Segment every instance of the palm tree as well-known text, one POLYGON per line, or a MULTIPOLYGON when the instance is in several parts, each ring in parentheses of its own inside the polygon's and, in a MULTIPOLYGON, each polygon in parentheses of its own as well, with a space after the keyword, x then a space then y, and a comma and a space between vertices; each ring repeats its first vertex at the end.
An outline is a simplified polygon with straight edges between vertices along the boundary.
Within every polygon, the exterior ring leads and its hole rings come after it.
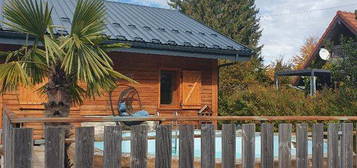
POLYGON ((82 103, 83 98, 92 98, 116 87, 116 83, 118 79, 123 79, 135 82, 123 75, 113 69, 111 60, 107 53, 111 48, 126 47, 125 44, 116 43, 108 44, 108 39, 103 33, 105 26, 104 22, 106 12, 103 0, 78 0, 73 16, 70 32, 63 34, 54 33, 56 29, 63 29, 63 27, 53 25, 51 16, 53 7, 49 7, 48 3, 41 0, 12 0, 5 3, 3 10, 5 24, 11 29, 22 34, 26 37, 26 43, 17 50, 1 52, 5 60, 3 64, 0 64, 0 93, 13 91, 20 87, 29 87, 40 84, 44 84, 39 91, 47 96, 47 101, 45 104, 45 117, 68 117, 72 105, 82 103))
POLYGON ((84 98, 97 96, 104 92, 112 89, 116 87, 116 81, 120 78, 133 81, 113 69, 112 65, 112 61, 107 54, 108 50, 115 47, 125 47, 125 44, 107 44, 108 39, 103 33, 105 26, 104 21, 106 12, 104 4, 102 0, 78 0, 73 16, 70 32, 67 34, 55 34, 55 29, 63 29, 62 27, 54 25, 51 18, 52 8, 41 0, 10 0, 4 6, 4 17, 7 21, 3 22, 14 31, 24 34, 27 37, 26 44, 17 50, 3 53, 2 54, 6 56, 4 64, 0 64, 0 89, 1 93, 15 90, 20 86, 32 86, 38 84, 45 83, 40 91, 47 95, 48 100, 45 104, 46 117, 67 117, 69 113, 71 105, 81 103, 84 98))

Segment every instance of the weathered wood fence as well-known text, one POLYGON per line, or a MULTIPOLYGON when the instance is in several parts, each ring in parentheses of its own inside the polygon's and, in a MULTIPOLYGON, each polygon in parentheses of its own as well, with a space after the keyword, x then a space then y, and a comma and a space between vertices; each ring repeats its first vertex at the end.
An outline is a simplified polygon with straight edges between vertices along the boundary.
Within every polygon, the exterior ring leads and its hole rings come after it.
MULTIPOLYGON (((309 167, 308 145, 308 130, 312 130, 312 168, 320 168, 324 167, 324 159, 323 152, 328 153, 327 164, 328 168, 353 168, 354 157, 353 146, 353 133, 354 127, 352 123, 330 124, 324 124, 318 123, 309 128, 308 124, 303 123, 294 125, 296 132, 296 161, 292 162, 291 146, 292 140, 293 125, 288 123, 278 124, 279 146, 279 154, 278 158, 274 158, 274 125, 269 123, 264 123, 260 125, 261 133, 261 155, 259 163, 260 167, 265 168, 270 168, 274 167, 274 159, 278 159, 278 164, 280 168, 289 168, 293 166, 299 168, 305 168, 309 167), (327 131, 328 151, 323 151, 324 137, 324 131, 327 131)), ((242 146, 242 159, 238 162, 236 158, 236 125, 232 124, 224 124, 222 128, 222 155, 221 164, 223 168, 232 168, 237 166, 237 164, 244 168, 253 168, 257 165, 255 152, 256 124, 243 124, 241 128, 242 146)), ((33 145, 32 132, 32 128, 15 128, 6 115, 4 115, 3 123, 4 125, 4 148, 5 152, 4 159, 6 168, 28 168, 32 167, 32 151, 33 145)), ((46 128, 45 133, 45 162, 46 168, 64 168, 64 156, 65 132, 63 128, 46 128)), ((93 167, 94 149, 94 127, 81 127, 75 129, 75 168, 86 168, 93 167)), ((120 126, 107 126, 104 132, 104 155, 103 164, 105 168, 114 168, 121 167, 121 146, 122 138, 120 126)), ((132 126, 131 142, 130 167, 135 168, 143 168, 147 167, 147 150, 148 144, 147 139, 148 127, 143 125, 132 126)), ((171 163, 172 155, 172 127, 169 125, 159 125, 156 130, 156 142, 155 167, 160 168, 168 168, 172 167, 171 163)), ((179 125, 179 168, 194 168, 194 127, 191 125, 179 125)), ((212 125, 203 125, 201 128, 201 168, 214 168, 216 164, 215 151, 215 127, 212 125)))

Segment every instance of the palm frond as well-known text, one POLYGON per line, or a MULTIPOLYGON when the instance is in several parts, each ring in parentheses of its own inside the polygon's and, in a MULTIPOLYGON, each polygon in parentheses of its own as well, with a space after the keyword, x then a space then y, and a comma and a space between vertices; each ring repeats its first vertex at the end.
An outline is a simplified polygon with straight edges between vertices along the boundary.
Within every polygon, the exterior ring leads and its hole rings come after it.
POLYGON ((21 85, 30 85, 30 79, 24 68, 22 63, 14 61, 8 63, 0 64, 0 92, 2 93, 15 90, 21 85))
POLYGON ((75 10, 72 23, 71 33, 73 36, 73 34, 77 35, 80 39, 84 38, 88 38, 90 39, 91 37, 101 35, 105 27, 104 21, 105 15, 106 10, 105 9, 104 2, 101 0, 78 0, 75 10))
POLYGON ((45 3, 41 0, 12 0, 7 2, 4 6, 3 10, 4 14, 4 18, 10 22, 3 22, 5 24, 15 31, 32 35, 36 38, 41 39, 50 27, 52 23, 51 14, 53 9, 49 7, 47 2, 45 3))

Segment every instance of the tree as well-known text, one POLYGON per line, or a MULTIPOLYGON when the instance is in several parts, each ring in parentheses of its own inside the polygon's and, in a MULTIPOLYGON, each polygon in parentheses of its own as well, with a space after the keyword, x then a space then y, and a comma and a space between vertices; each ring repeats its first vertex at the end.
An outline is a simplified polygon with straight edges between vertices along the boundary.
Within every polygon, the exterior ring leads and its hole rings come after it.
POLYGON ((68 117, 70 111, 70 107, 74 104, 81 103, 84 98, 92 98, 114 88, 119 78, 133 81, 113 69, 111 60, 107 53, 111 48, 118 47, 124 47, 124 44, 112 44, 104 43, 109 39, 102 34, 105 27, 104 22, 106 12, 103 0, 78 0, 73 16, 71 27, 71 31, 67 34, 63 34, 55 33, 55 29, 61 29, 61 27, 54 25, 51 18, 52 12, 52 7, 40 0, 11 0, 6 3, 3 8, 4 18, 8 21, 4 23, 14 31, 26 35, 26 44, 13 51, 6 51, 1 53, 6 57, 4 63, 0 65, 0 92, 2 93, 16 90, 19 86, 28 87, 44 83, 40 90, 43 94, 47 95, 47 103, 45 103, 45 115, 48 117, 68 117))
POLYGON ((298 70, 303 68, 304 65, 308 58, 312 55, 315 48, 318 42, 318 38, 311 36, 305 40, 305 41, 304 45, 300 48, 300 52, 299 55, 294 56, 292 62, 294 66, 294 69, 298 70))

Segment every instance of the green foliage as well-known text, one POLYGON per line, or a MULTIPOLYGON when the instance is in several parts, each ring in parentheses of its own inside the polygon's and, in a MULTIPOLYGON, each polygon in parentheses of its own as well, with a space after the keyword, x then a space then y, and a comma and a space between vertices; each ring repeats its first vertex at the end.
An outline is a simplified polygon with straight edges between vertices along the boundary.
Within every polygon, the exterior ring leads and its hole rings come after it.
POLYGON ((336 60, 332 60, 330 64, 324 65, 324 68, 332 71, 333 80, 339 82, 340 86, 357 88, 357 45, 356 43, 357 39, 350 39, 342 38, 341 41, 342 58, 337 58, 336 60))
POLYGON ((9 21, 4 23, 14 31, 27 35, 27 39, 34 39, 30 46, 28 40, 25 45, 17 50, 0 54, 5 56, 5 62, 0 65, 0 80, 1 92, 16 90, 18 86, 30 86, 48 81, 41 89, 44 94, 48 92, 49 87, 66 90, 71 96, 71 100, 75 103, 80 103, 84 97, 93 97, 111 89, 116 86, 116 82, 120 78, 134 82, 136 82, 114 70, 112 66, 112 61, 106 53, 111 48, 121 46, 127 46, 122 44, 103 44, 109 39, 102 34, 105 27, 104 23, 104 19, 106 11, 103 0, 78 0, 73 16, 71 31, 68 35, 54 34, 54 28, 62 28, 53 24, 51 17, 52 13, 52 9, 48 4, 41 0, 13 0, 7 2, 4 6, 4 18, 9 21), (83 87, 79 87, 79 82, 86 85, 83 87))
POLYGON ((277 90, 272 87, 256 87, 251 89, 237 91, 229 97, 221 97, 219 100, 222 105, 220 108, 220 115, 254 116, 288 116, 311 115, 355 115, 357 107, 357 89, 346 88, 335 90, 326 89, 320 92, 315 96, 305 96, 304 92, 291 88, 284 88, 277 90))

